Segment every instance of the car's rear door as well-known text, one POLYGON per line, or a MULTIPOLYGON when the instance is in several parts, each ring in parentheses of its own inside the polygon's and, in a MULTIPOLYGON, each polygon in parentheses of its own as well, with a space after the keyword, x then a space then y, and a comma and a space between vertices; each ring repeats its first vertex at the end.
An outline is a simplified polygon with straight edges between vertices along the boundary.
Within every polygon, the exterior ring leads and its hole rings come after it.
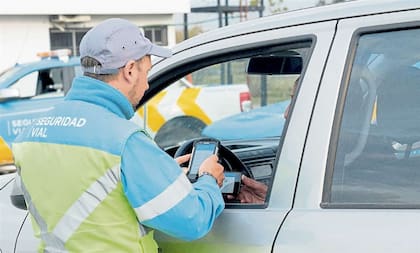
MULTIPOLYGON (((293 209, 289 214, 280 230, 275 243, 274 252, 419 252, 420 212, 419 208, 420 176, 417 145, 420 107, 418 96, 420 49, 419 39, 420 33, 419 10, 414 10, 357 17, 340 20, 337 27, 337 32, 324 73, 312 118, 302 161, 293 209)), ((309 80, 305 79, 303 85, 309 80)))

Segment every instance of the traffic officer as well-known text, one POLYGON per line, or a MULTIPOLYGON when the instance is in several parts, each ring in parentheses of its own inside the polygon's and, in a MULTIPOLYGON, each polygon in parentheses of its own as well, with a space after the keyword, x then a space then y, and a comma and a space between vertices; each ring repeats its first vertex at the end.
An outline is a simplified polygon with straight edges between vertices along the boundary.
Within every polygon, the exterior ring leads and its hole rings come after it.
POLYGON ((18 137, 13 145, 13 151, 19 172, 22 190, 35 227, 35 232, 41 239, 39 251, 48 252, 157 252, 157 245, 153 238, 153 228, 178 239, 192 240, 202 237, 210 230, 215 220, 225 207, 220 188, 224 178, 223 171, 216 155, 209 157, 200 167, 197 183, 191 184, 178 164, 189 160, 188 155, 177 162, 158 147, 138 126, 129 120, 134 115, 134 109, 148 88, 147 75, 151 67, 151 55, 162 57, 172 56, 170 50, 153 45, 141 32, 137 26, 125 20, 112 18, 105 21, 88 31, 80 43, 80 53, 84 76, 76 77, 69 92, 62 103, 56 105, 37 120, 18 137))

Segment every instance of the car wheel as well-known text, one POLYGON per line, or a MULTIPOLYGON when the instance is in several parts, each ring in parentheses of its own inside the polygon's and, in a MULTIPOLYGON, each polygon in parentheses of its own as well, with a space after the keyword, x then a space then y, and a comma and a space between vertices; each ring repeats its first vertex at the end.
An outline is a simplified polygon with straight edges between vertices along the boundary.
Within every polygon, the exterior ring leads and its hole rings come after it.
POLYGON ((195 138, 201 136, 202 129, 207 125, 199 119, 187 116, 181 116, 171 120, 167 122, 160 128, 155 137, 155 141, 162 149, 169 147, 178 145, 182 142, 186 140, 195 138))

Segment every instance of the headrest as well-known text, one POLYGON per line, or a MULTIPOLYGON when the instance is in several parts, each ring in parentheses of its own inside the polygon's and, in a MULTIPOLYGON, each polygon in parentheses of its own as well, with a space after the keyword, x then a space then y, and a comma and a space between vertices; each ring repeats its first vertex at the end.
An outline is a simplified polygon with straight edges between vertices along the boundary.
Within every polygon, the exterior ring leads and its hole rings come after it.
POLYGON ((412 144, 413 142, 420 141, 420 70, 411 66, 410 67, 398 68, 387 76, 384 77, 384 82, 378 87, 377 96, 377 121, 378 127, 383 134, 402 144, 412 144))

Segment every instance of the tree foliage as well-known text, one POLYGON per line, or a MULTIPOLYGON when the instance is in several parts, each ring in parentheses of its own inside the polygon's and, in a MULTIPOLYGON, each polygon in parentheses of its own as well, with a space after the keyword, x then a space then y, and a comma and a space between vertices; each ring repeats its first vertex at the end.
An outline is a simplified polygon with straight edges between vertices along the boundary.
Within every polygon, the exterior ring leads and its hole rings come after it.
POLYGON ((249 6, 258 6, 260 2, 259 0, 250 0, 249 2, 249 6))
MULTIPOLYGON (((189 27, 188 32, 189 38, 193 37, 199 34, 204 32, 202 27, 200 26, 194 26, 190 28, 189 27)), ((184 31, 182 30, 177 30, 176 33, 176 42, 178 43, 184 40, 184 31)))
POLYGON ((277 13, 287 11, 288 9, 287 7, 283 6, 283 0, 268 0, 269 9, 271 13, 277 13))

